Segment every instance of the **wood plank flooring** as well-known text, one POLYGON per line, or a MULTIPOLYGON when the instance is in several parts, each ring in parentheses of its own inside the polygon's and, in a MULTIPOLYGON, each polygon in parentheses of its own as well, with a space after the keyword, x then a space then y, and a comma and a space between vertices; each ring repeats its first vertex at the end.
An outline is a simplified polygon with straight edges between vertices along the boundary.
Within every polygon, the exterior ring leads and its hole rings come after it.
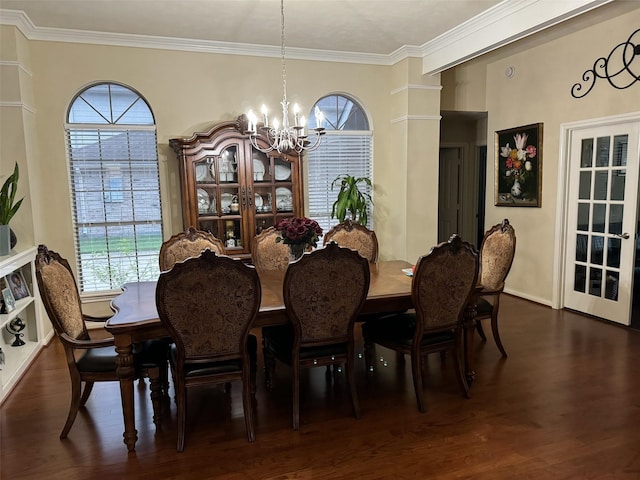
POLYGON ((256 443, 246 442, 239 383, 233 385, 231 396, 226 397, 223 389, 199 390, 189 396, 185 452, 176 453, 176 417, 174 401, 166 400, 160 433, 153 427, 148 385, 136 385, 136 421, 139 437, 135 454, 128 454, 122 439, 123 428, 118 384, 96 384, 86 409, 80 412, 67 440, 57 438, 66 417, 69 399, 69 380, 62 349, 57 341, 46 347, 0 410, 0 479, 184 478, 237 480, 252 479, 640 479, 640 333, 565 311, 559 311, 505 295, 501 307, 501 334, 510 358, 502 360, 486 325, 489 341, 483 345, 476 336, 476 381, 471 388, 472 399, 463 399, 452 372, 453 361, 442 364, 438 355, 431 356, 427 364, 425 384, 428 413, 418 412, 412 385, 410 364, 399 365, 393 352, 378 347, 378 367, 372 377, 365 372, 363 359, 358 362, 357 378, 362 418, 354 420, 342 374, 334 385, 326 381, 324 367, 306 373, 301 386, 301 429, 295 433, 291 428, 290 369, 278 363, 274 391, 266 392, 259 372, 256 411, 256 443))

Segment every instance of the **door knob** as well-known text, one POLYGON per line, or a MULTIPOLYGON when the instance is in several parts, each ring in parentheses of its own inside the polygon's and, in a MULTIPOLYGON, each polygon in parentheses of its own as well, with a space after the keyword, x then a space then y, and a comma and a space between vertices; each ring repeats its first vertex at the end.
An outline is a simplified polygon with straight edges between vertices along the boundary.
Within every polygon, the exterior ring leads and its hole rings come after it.
POLYGON ((630 235, 629 234, 625 232, 626 233, 618 234, 614 234, 614 236, 623 239, 629 239, 630 235))

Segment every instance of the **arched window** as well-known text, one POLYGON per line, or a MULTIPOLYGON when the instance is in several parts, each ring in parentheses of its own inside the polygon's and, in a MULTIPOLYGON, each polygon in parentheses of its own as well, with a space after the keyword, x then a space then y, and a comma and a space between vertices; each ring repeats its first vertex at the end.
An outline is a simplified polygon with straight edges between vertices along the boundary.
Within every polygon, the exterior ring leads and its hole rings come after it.
POLYGON ((159 274, 158 254, 162 241, 162 225, 156 131, 153 115, 149 106, 139 94, 126 86, 113 83, 100 83, 86 88, 77 95, 70 104, 65 129, 69 164, 74 236, 80 291, 86 292, 118 290, 125 282, 155 280, 159 274))
MULTIPOLYGON (((338 223, 338 219, 331 217, 331 210, 337 194, 337 186, 332 192, 331 184, 338 175, 347 174, 357 177, 366 177, 372 180, 372 165, 373 161, 372 146, 372 134, 366 114, 360 105, 354 100, 344 95, 335 94, 321 98, 310 111, 313 112, 316 106, 322 111, 325 120, 323 125, 327 130, 318 149, 308 153, 307 158, 309 215, 317 221, 325 232, 332 226, 338 223)), ((309 128, 315 128, 315 115, 309 115, 309 128)), ((373 211, 369 211, 367 227, 372 228, 373 211)))

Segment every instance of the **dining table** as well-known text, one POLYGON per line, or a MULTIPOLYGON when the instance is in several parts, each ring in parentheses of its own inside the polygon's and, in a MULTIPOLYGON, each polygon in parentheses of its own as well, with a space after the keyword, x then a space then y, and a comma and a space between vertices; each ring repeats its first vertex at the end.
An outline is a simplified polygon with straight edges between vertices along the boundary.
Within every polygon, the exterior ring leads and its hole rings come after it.
MULTIPOLYGON (((114 338, 117 355, 117 373, 119 380, 124 421, 124 440, 129 452, 134 452, 137 439, 137 432, 135 425, 134 390, 135 370, 133 352, 133 344, 150 339, 167 337, 168 333, 158 316, 155 299, 156 281, 126 283, 123 287, 123 292, 112 300, 111 305, 114 315, 105 323, 105 328, 114 338)), ((412 283, 411 276, 406 273, 412 267, 407 261, 391 260, 370 264, 370 287, 361 314, 379 314, 400 312, 413 308, 411 295, 412 283)), ((290 322, 285 309, 282 288, 285 271, 258 271, 262 293, 260 308, 252 328, 285 324, 290 322)), ((474 377, 472 357, 473 328, 471 328, 476 309, 471 306, 465 316, 469 323, 465 337, 465 360, 466 376, 470 383, 474 377)))

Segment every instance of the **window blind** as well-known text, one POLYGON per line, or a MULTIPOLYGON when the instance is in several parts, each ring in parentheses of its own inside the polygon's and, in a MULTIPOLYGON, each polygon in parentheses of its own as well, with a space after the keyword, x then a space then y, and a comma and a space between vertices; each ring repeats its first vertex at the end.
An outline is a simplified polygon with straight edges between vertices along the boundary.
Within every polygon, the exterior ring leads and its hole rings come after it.
POLYGON ((89 292, 118 290, 125 282, 153 280, 159 275, 158 254, 162 241, 162 224, 156 132, 155 126, 124 127, 115 125, 66 124, 65 128, 70 170, 70 186, 73 216, 74 238, 78 263, 78 281, 81 292, 89 292))
MULTIPOLYGON (((367 177, 372 179, 372 133, 368 131, 355 131, 351 130, 347 132, 341 131, 328 131, 325 135, 319 148, 307 153, 308 175, 308 194, 309 216, 317 221, 326 233, 339 220, 331 217, 332 206, 336 199, 339 187, 337 184, 331 191, 331 184, 338 175, 347 174, 357 177, 367 177)), ((367 227, 373 229, 371 212, 369 212, 369 219, 367 227)), ((370 188, 367 186, 367 193, 371 194, 370 188)))

